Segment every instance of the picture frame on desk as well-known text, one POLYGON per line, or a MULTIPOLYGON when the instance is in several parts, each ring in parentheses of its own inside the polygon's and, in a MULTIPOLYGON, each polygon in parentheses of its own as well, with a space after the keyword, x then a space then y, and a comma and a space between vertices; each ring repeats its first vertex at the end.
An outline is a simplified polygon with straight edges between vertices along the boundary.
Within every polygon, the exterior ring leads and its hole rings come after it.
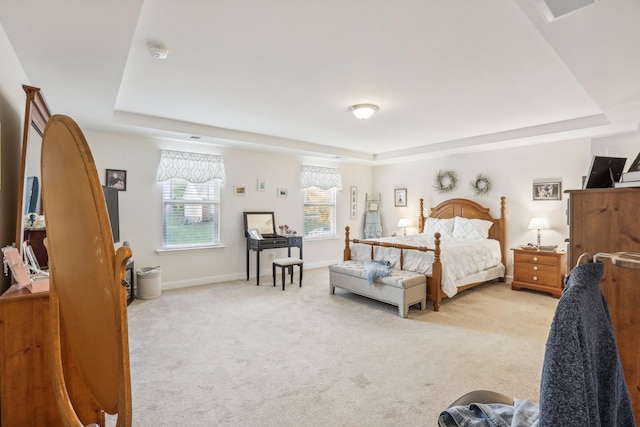
POLYGON ((250 238, 257 240, 262 240, 263 238, 261 234, 258 229, 254 228, 250 228, 252 229, 248 229, 247 232, 250 238))

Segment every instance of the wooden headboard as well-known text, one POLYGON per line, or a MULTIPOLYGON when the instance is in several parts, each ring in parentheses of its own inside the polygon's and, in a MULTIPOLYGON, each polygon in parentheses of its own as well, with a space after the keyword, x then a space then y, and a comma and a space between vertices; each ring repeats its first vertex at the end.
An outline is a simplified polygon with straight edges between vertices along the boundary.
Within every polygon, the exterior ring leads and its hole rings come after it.
MULTIPOLYGON (((458 216, 470 219, 481 219, 493 222, 493 226, 489 229, 489 238, 499 240, 501 249, 503 265, 507 266, 506 258, 506 196, 501 197, 501 210, 499 219, 491 216, 489 208, 484 207, 477 203, 471 200, 459 198, 447 200, 432 208, 429 217, 443 219, 452 218, 458 216)), ((420 215, 418 223, 420 232, 424 231, 424 225, 425 221, 423 199, 420 199, 420 215)))

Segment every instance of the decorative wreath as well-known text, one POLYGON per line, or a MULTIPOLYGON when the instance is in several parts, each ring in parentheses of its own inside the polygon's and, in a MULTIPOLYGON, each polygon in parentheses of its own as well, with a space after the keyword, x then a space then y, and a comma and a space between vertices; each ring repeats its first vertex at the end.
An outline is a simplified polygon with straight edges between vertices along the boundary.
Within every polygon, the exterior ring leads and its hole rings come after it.
POLYGON ((439 170, 434 178, 434 183, 433 187, 440 193, 443 194, 450 192, 456 188, 458 177, 457 179, 457 174, 453 171, 448 170, 446 171, 439 170))
POLYGON ((476 195, 486 195, 490 191, 492 183, 489 177, 481 173, 479 173, 476 178, 476 182, 470 182, 470 188, 474 191, 476 195))

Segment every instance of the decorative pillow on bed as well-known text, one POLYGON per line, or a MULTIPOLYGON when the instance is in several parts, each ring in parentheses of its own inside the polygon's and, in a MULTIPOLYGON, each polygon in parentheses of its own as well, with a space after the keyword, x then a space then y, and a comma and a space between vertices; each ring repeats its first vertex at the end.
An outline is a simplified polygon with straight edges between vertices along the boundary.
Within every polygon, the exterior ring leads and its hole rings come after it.
POLYGON ((488 238, 488 232, 493 223, 489 221, 477 219, 469 219, 461 217, 455 217, 454 226, 452 236, 456 238, 472 240, 480 240, 488 238))
POLYGON ((424 225, 423 234, 433 236, 435 232, 440 232, 442 238, 452 237, 452 235, 454 228, 454 218, 444 219, 430 218, 429 216, 426 220, 424 225))
POLYGON ((493 225, 493 222, 485 220, 479 219, 471 219, 471 222, 474 226, 480 233, 483 237, 481 238, 486 239, 489 237, 489 231, 493 225))

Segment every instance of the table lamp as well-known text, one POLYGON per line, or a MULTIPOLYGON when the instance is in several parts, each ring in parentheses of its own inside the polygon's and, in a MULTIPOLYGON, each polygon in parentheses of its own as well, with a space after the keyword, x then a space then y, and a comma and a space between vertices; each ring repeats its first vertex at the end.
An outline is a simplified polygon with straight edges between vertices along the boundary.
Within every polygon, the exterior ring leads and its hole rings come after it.
POLYGON ((398 224, 398 228, 403 228, 403 235, 406 236, 406 228, 411 225, 411 224, 410 220, 406 218, 403 218, 399 220, 398 224))
POLYGON ((537 217, 536 218, 532 218, 528 226, 528 229, 533 230, 537 230, 537 247, 540 248, 541 244, 541 235, 540 230, 543 229, 548 229, 549 227, 547 220, 545 218, 537 217))

